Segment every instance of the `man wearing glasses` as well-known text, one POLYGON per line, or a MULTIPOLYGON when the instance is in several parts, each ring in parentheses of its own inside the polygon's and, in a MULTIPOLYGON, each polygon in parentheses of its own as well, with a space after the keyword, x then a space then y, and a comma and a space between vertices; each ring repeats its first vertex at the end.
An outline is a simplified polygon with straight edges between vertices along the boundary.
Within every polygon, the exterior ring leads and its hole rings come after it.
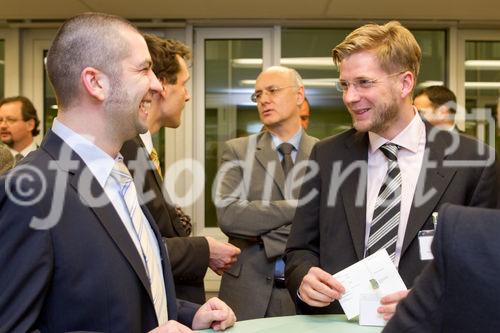
POLYGON ((22 96, 3 98, 0 102, 0 138, 2 142, 8 145, 14 158, 18 162, 28 154, 38 148, 33 139, 39 132, 38 128, 39 122, 36 110, 30 100, 22 96))
MULTIPOLYGON (((303 183, 300 198, 315 192, 314 198, 298 206, 286 252, 286 284, 302 313, 342 313, 338 301, 346 289, 332 275, 379 250, 386 249, 407 287, 411 288, 416 277, 428 262, 420 259, 418 233, 422 230, 433 229, 432 215, 445 202, 471 206, 494 207, 498 205, 498 164, 493 150, 475 140, 435 128, 422 120, 412 102, 412 96, 420 66, 421 50, 412 34, 397 22, 390 22, 384 25, 369 24, 356 29, 331 51, 341 76, 336 87, 343 93, 343 100, 352 118, 353 128, 336 136, 323 140, 314 146, 310 159, 319 166, 320 173, 303 183)), ((406 290, 382 297, 378 311, 386 320, 391 317, 399 300, 408 295, 406 290)))
POLYGON ((219 296, 223 300, 234 310, 239 320, 295 314, 294 305, 284 285, 284 267, 283 256, 292 221, 296 208, 299 189, 306 168, 299 166, 306 161, 314 144, 318 140, 307 135, 301 126, 299 112, 304 99, 304 87, 300 75, 293 69, 276 66, 263 71, 257 78, 254 94, 250 97, 257 105, 260 119, 264 126, 264 130, 257 134, 228 141, 223 149, 222 162, 216 181, 215 200, 219 226, 229 238, 229 242, 239 247, 242 251, 236 263, 223 274, 219 296))

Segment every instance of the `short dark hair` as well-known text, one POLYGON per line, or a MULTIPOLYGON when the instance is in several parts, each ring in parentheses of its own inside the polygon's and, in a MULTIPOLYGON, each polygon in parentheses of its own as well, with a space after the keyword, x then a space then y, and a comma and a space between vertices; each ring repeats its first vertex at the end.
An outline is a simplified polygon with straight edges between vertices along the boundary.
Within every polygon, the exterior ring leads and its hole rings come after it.
POLYGON ((434 108, 437 108, 448 103, 448 108, 451 114, 456 114, 456 97, 454 93, 448 88, 444 86, 439 85, 435 85, 424 88, 417 92, 415 98, 422 95, 426 95, 432 104, 434 108))
POLYGON ((37 112, 34 106, 31 101, 27 98, 23 96, 16 96, 12 97, 8 97, 0 100, 0 107, 6 104, 16 102, 21 102, 22 107, 21 108, 21 112, 23 121, 27 121, 33 119, 35 124, 34 128, 32 130, 32 135, 36 137, 39 133, 38 127, 40 123, 37 112))
POLYGON ((191 60, 191 52, 186 45, 176 40, 170 39, 164 39, 152 34, 143 34, 147 44, 153 63, 152 69, 158 79, 167 83, 168 84, 177 84, 177 76, 180 71, 180 64, 176 57, 177 55, 187 61, 191 60))
POLYGON ((56 94, 58 104, 62 107, 68 107, 75 102, 79 91, 80 74, 85 67, 94 67, 114 79, 119 78, 121 74, 120 61, 128 56, 132 50, 120 31, 128 28, 141 34, 129 21, 117 16, 100 13, 84 13, 68 19, 59 29, 47 55, 46 65, 48 76, 56 94))

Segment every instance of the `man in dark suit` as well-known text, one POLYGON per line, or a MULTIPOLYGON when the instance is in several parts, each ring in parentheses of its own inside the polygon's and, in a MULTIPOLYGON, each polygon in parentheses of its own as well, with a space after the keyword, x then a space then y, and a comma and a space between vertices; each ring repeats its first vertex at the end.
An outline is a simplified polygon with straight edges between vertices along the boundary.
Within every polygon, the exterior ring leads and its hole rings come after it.
POLYGON ((415 95, 414 104, 425 119, 434 126, 439 127, 440 129, 452 131, 458 131, 455 121, 456 109, 457 103, 455 94, 448 88, 444 86, 436 85, 434 86, 430 86, 420 90, 415 95))
POLYGON ((9 146, 12 155, 15 159, 16 163, 33 151, 39 147, 34 139, 39 133, 39 126, 40 122, 35 107, 29 99, 23 96, 13 96, 0 100, 0 140, 5 144, 9 146))
POLYGON ((167 254, 151 216, 145 207, 140 207, 132 180, 119 152, 123 142, 146 130, 147 107, 153 95, 161 90, 161 86, 151 69, 151 60, 144 38, 129 22, 116 16, 94 13, 87 13, 71 18, 61 26, 47 55, 47 72, 56 93, 59 108, 58 116, 39 149, 25 158, 21 164, 0 179, 0 239, 2 246, 0 253, 0 282, 2 286, 0 302, 0 332, 58 332, 81 331, 118 332, 192 332, 186 325, 199 329, 211 327, 223 329, 234 322, 234 313, 221 301, 214 298, 201 307, 189 302, 177 301, 167 254))
POLYGON ((188 237, 190 232, 183 221, 186 217, 181 210, 172 203, 164 186, 160 167, 156 151, 153 146, 151 136, 164 127, 177 128, 181 122, 181 115, 185 105, 190 96, 185 86, 190 77, 187 65, 191 53, 187 46, 178 41, 165 39, 146 33, 144 36, 153 61, 153 70, 163 87, 162 91, 154 96, 148 116, 148 127, 149 131, 125 143, 121 150, 125 163, 132 161, 136 162, 135 168, 132 172, 138 188, 144 189, 142 193, 147 193, 151 191, 154 195, 151 199, 144 198, 146 205, 154 218, 167 246, 172 267, 177 297, 200 304, 205 302, 205 292, 203 280, 208 267, 219 275, 236 261, 236 257, 240 252, 238 248, 230 244, 221 242, 211 237, 188 237))
POLYGON ((318 141, 306 133, 301 127, 299 112, 304 99, 304 88, 299 74, 293 69, 277 66, 266 69, 258 76, 252 100, 257 103, 260 118, 265 127, 259 134, 238 138, 226 142, 222 155, 222 164, 216 180, 216 205, 219 226, 229 238, 229 242, 241 248, 242 252, 235 264, 223 274, 219 296, 232 307, 240 320, 296 314, 294 305, 284 285, 284 263, 282 258, 296 206, 296 200, 305 170, 304 165, 314 144, 318 141), (291 168, 295 163, 297 175, 293 175, 291 168), (295 182, 295 187, 290 184, 292 178, 295 182), (284 147, 289 146, 288 152, 284 147))
POLYGON ((432 247, 434 259, 424 270, 417 280, 408 297, 400 302, 393 317, 386 325, 383 333, 418 332, 426 333, 441 332, 500 332, 500 318, 497 313, 500 306, 500 241, 500 210, 444 205, 440 211, 437 228, 432 247))
MULTIPOLYGON (((419 46, 411 33, 397 22, 390 22, 384 25, 368 24, 352 32, 333 51, 334 60, 340 71, 339 89, 343 94, 343 100, 352 118, 354 128, 316 144, 310 158, 320 169, 315 176, 302 185, 301 198, 309 197, 299 204, 293 223, 291 235, 287 244, 286 267, 287 286, 300 311, 307 313, 329 313, 342 311, 337 301, 346 290, 332 275, 382 248, 387 250, 408 288, 412 287, 415 278, 426 265, 419 257, 418 231, 433 228, 432 215, 445 202, 472 206, 495 207, 498 203, 499 176, 494 151, 482 143, 458 134, 440 130, 422 121, 412 102, 412 95, 419 69, 421 54, 419 46)), ((401 291, 381 298, 381 306, 378 310, 388 320, 393 313, 397 302, 406 296, 407 291, 401 291)))

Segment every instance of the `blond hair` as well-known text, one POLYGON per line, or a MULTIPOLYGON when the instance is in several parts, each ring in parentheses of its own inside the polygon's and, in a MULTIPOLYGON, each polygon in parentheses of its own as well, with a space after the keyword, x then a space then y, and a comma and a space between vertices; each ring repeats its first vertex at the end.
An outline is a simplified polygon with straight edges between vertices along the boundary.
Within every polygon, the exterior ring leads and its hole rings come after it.
POLYGON ((373 51, 377 58, 382 69, 388 73, 407 71, 411 71, 416 78, 419 72, 421 57, 421 50, 416 40, 410 31, 404 27, 397 21, 391 21, 383 25, 371 24, 367 24, 358 28, 352 32, 339 44, 332 50, 332 55, 334 63, 338 66, 346 58, 355 53, 363 51, 373 51))

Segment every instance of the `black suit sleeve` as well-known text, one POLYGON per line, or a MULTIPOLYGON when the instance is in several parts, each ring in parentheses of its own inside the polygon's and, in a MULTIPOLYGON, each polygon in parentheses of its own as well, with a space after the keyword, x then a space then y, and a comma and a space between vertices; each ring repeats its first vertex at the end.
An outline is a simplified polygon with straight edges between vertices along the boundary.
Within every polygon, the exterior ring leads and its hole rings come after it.
MULTIPOLYGON (((292 297, 295 301, 299 308, 306 305, 297 296, 297 292, 303 278, 307 273, 311 267, 315 267, 319 266, 319 243, 320 195, 316 195, 305 204, 299 203, 295 216, 292 223, 291 233, 287 243, 286 254, 286 269, 285 274, 287 287, 292 297)), ((319 172, 313 177, 302 185, 299 198, 302 200, 309 194, 317 191, 321 191, 321 176, 319 172)), ((316 162, 316 144, 311 152, 310 161, 316 162)))
POLYGON ((176 302, 177 307, 178 311, 177 316, 177 321, 186 326, 191 328, 192 326, 193 319, 196 313, 200 307, 200 305, 194 303, 179 299, 177 299, 176 302))
MULTIPOLYGON (((37 213, 35 204, 29 208, 20 206, 11 201, 5 190, 5 177, 0 182, 0 242, 1 246, 0 257, 0 332, 27 332, 32 330, 43 306, 45 296, 48 290, 54 263, 49 230, 36 230, 29 226, 32 216, 44 216, 37 213)), ((14 193, 17 198, 22 197, 14 193)), ((34 189, 35 193, 41 193, 34 189)))
POLYGON ((438 215, 443 218, 439 221, 432 247, 434 258, 417 279, 415 285, 407 297, 399 303, 396 313, 386 326, 382 333, 419 332, 425 333, 441 331, 441 322, 443 315, 442 297, 445 289, 446 273, 445 263, 446 251, 452 248, 451 238, 453 240, 453 223, 458 217, 451 214, 447 211, 448 204, 444 204, 438 215))
POLYGON ((140 195, 151 192, 155 195, 151 198, 145 200, 147 208, 155 220, 168 251, 177 293, 178 295, 191 301, 200 302, 204 300, 204 291, 203 280, 209 264, 209 250, 208 241, 203 237, 189 237, 185 227, 176 212, 175 206, 171 204, 167 193, 163 191, 163 186, 154 169, 147 162, 148 157, 144 149, 141 139, 137 137, 133 140, 129 140, 123 145, 121 152, 126 162, 139 161, 133 176, 140 195), (140 178, 141 174, 136 175, 135 172, 141 172, 144 179, 140 178))
POLYGON ((209 249, 208 242, 205 237, 174 237, 170 238, 164 238, 168 250, 169 256, 171 262, 174 279, 177 281, 186 281, 203 279, 207 270, 209 262, 209 249))

